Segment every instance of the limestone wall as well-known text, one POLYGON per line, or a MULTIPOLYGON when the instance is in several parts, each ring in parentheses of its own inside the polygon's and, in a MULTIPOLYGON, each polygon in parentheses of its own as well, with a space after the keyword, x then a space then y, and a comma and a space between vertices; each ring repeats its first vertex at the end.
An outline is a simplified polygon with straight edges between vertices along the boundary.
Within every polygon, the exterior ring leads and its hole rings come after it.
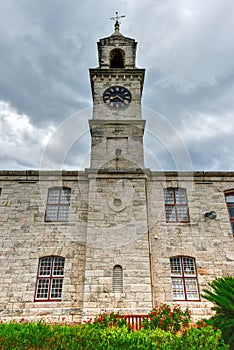
POLYGON ((207 283, 217 277, 225 275, 234 275, 234 239, 231 230, 227 208, 225 200, 224 191, 229 190, 234 188, 234 173, 190 173, 179 173, 164 173, 153 173, 148 182, 149 225, 152 260, 154 305, 166 302, 178 303, 183 306, 189 306, 192 310, 193 314, 198 317, 211 314, 210 307, 212 305, 204 300, 188 302, 182 301, 173 302, 170 263, 169 258, 175 256, 189 256, 196 259, 196 263, 200 293, 207 287, 207 283), (190 223, 166 223, 164 204, 164 196, 163 189, 167 187, 180 187, 186 189, 189 211, 190 223), (217 218, 213 220, 204 217, 204 212, 214 210, 217 214, 217 218))
POLYGON ((152 303, 150 269, 146 202, 145 179, 144 174, 139 175, 130 173, 120 174, 114 174, 110 177, 105 174, 90 177, 89 198, 89 206, 87 236, 86 264, 85 271, 84 318, 95 315, 96 310, 120 311, 126 314, 138 313, 142 314, 148 312, 152 307, 152 303), (115 293, 112 289, 113 269, 114 265, 120 265, 123 269, 123 291, 119 293, 115 293))
POLYGON ((77 321, 81 319, 83 295, 87 211, 87 180, 83 175, 76 172, 69 172, 65 175, 59 172, 40 173, 36 172, 0 172, 0 187, 2 191, 0 199, 0 214, 1 256, 0 268, 1 272, 0 307, 0 316, 2 320, 25 318, 26 319, 44 319, 52 322, 61 320, 63 316, 68 321, 77 321), (39 257, 57 255, 65 257, 65 270, 62 302, 34 302, 34 297, 39 257), (65 223, 50 223, 44 221, 48 187, 63 186, 71 188, 71 200, 69 222, 65 223))
MULTIPOLYGON (((170 256, 189 256, 195 258, 200 292, 207 287, 207 283, 216 277, 226 275, 234 275, 234 242, 224 195, 224 191, 234 189, 234 173, 203 173, 151 172, 147 170, 145 174, 141 172, 122 171, 117 172, 88 170, 84 172, 60 172, 4 171, 0 172, 0 238, 1 249, 0 260, 0 318, 4 320, 24 318, 30 320, 43 319, 52 322, 60 322, 64 316, 67 322, 79 322, 86 317, 97 314, 100 310, 122 310, 125 314, 144 313, 154 305, 165 303, 179 304, 173 300, 170 266, 170 256), (34 299, 39 258, 54 255, 65 257, 65 269, 62 302, 39 302, 34 299), (71 200, 69 221, 62 223, 46 223, 44 219, 48 188, 55 186, 71 187, 71 200), (186 189, 189 211, 190 223, 166 223, 164 197, 163 190, 168 187, 180 187, 186 189), (112 291, 113 269, 114 265, 121 265, 123 269, 123 292, 117 293, 112 291), (218 215, 213 221, 204 217, 204 212, 214 210, 218 215)), ((210 314, 210 304, 201 298, 201 301, 179 301, 180 306, 189 306, 196 318, 210 314)))

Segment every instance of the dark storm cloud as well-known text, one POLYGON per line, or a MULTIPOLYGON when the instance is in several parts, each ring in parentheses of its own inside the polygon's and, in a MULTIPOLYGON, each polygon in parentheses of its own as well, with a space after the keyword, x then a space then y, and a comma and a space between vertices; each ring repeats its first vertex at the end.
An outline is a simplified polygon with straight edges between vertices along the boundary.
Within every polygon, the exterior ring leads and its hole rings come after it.
POLYGON ((95 43, 93 39, 93 56, 90 47, 90 36, 82 14, 82 6, 78 6, 76 1, 9 1, 1 3, 1 10, 2 16, 5 20, 1 23, 1 72, 0 93, 2 99, 8 101, 21 112, 30 115, 34 123, 43 123, 47 120, 61 121, 65 117, 80 109, 88 106, 91 102, 88 75, 88 67, 96 61, 95 43))
MULTIPOLYGON (((0 126, 2 130, 0 164, 1 168, 39 168, 42 152, 60 124, 63 125, 70 116, 92 104, 88 67, 97 67, 97 56, 96 41, 113 33, 113 25, 109 19, 118 10, 127 16, 121 25, 121 32, 126 36, 136 38, 138 43, 137 66, 147 67, 143 99, 144 106, 149 107, 166 118, 181 138, 190 157, 194 169, 233 169, 234 159, 233 153, 234 113, 234 43, 232 38, 234 29, 234 3, 230 0, 170 0, 166 2, 161 0, 118 0, 114 2, 89 0, 16 0, 0 0, 1 19, 0 26, 0 89, 1 113, 0 126), (209 154, 203 150, 209 148, 209 154)), ((78 168, 89 151, 90 145, 84 137, 75 143, 66 154, 64 168, 78 168)), ((160 142, 156 145, 155 137, 151 139, 146 137, 147 148, 151 147, 152 159, 157 159, 155 168, 169 169, 175 167, 174 160, 160 142)), ((61 143, 53 153, 52 167, 60 166, 61 161, 59 153, 63 147, 61 143)), ((78 134, 89 134, 87 119, 78 134)), ((157 137, 157 125, 152 121, 151 129, 157 137)))

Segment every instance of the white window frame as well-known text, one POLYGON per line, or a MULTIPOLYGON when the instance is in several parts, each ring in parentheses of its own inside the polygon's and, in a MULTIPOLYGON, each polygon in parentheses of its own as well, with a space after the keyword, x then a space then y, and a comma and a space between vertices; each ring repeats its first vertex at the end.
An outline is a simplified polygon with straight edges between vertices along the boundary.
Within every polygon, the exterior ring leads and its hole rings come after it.
POLYGON ((233 197, 234 198, 234 191, 226 193, 225 194, 226 203, 229 215, 230 223, 233 236, 234 238, 234 215, 232 213, 234 210, 234 199, 232 199, 231 201, 227 198, 231 197, 229 198, 233 197))
POLYGON ((189 217, 189 213, 187 199, 186 190, 182 188, 168 188, 164 189, 165 210, 166 222, 169 223, 178 222, 183 223, 187 223, 190 221, 189 217), (182 200, 180 198, 181 196, 182 200), (171 216, 170 214, 171 211, 171 216))
POLYGON ((36 288, 35 295, 35 301, 61 301, 62 299, 63 286, 64 274, 65 258, 58 256, 47 256, 39 259, 36 288))
POLYGON ((171 277, 172 281, 172 285, 173 299, 179 301, 200 301, 200 298, 198 282, 196 267, 195 259, 191 257, 185 256, 176 256, 170 258, 171 277))
POLYGON ((62 187, 54 187, 48 189, 47 205, 46 209, 45 218, 45 222, 67 222, 69 219, 69 212, 70 202, 71 190, 70 188, 62 187))

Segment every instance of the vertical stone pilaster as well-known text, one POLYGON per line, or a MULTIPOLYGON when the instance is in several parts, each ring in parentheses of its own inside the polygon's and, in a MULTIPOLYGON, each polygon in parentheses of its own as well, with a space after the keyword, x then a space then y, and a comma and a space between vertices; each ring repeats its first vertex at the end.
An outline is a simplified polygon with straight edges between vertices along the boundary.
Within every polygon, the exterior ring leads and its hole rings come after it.
POLYGON ((128 178, 122 176, 107 178, 104 176, 100 176, 90 179, 89 196, 89 211, 88 216, 87 239, 84 294, 83 317, 93 316, 97 314, 102 310, 110 310, 121 311, 127 313, 146 313, 152 306, 150 273, 149 250, 147 216, 145 185, 145 178, 130 175, 128 178), (120 265, 123 270, 123 293, 114 293, 112 289, 113 269, 114 265, 120 265))

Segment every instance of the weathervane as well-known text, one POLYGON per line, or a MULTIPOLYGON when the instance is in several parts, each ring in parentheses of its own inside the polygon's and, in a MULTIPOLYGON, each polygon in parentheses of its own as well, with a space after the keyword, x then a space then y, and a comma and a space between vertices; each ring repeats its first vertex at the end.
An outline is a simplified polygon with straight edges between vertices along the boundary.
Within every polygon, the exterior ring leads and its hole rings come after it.
POLYGON ((122 18, 127 17, 124 15, 119 15, 118 12, 116 12, 114 17, 111 17, 110 19, 115 21, 115 30, 119 30, 119 23, 120 25, 119 19, 122 18))

